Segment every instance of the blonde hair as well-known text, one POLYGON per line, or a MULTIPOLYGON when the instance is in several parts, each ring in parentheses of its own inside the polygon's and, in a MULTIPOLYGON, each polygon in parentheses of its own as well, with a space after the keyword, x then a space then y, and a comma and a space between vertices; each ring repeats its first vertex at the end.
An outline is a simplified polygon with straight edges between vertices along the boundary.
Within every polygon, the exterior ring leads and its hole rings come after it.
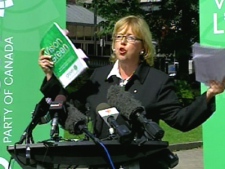
MULTIPOLYGON (((154 60, 155 50, 154 46, 152 42, 152 35, 148 25, 145 20, 142 17, 138 16, 131 15, 124 17, 117 21, 114 27, 113 33, 112 36, 113 37, 120 31, 123 30, 125 31, 124 34, 130 27, 132 31, 137 38, 142 39, 142 41, 144 49, 144 54, 141 56, 139 57, 143 57, 142 60, 145 60, 151 67, 154 63, 154 60)), ((117 61, 116 60, 116 56, 113 52, 110 59, 113 62, 117 61)), ((115 42, 114 38, 111 39, 113 39, 112 44, 112 50, 114 50, 115 46, 115 42)))

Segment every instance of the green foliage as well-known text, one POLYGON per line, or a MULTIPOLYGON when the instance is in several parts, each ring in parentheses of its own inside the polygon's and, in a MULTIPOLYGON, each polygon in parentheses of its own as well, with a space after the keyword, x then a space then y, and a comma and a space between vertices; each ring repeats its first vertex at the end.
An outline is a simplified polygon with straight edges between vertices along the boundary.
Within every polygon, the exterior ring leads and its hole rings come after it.
POLYGON ((99 36, 111 35, 112 33, 115 22, 122 17, 126 16, 127 15, 144 15, 144 11, 140 8, 140 4, 138 0, 126 1, 122 3, 119 3, 114 0, 95 0, 97 1, 93 1, 91 10, 92 8, 93 12, 96 8, 97 10, 97 14, 107 20, 104 22, 99 23, 99 25, 98 26, 102 28, 97 34, 99 36))
POLYGON ((193 90, 191 86, 187 81, 183 80, 176 80, 175 83, 176 91, 179 98, 191 99, 195 99, 195 96, 193 90))
POLYGON ((175 90, 181 102, 182 104, 183 102, 183 106, 187 106, 188 105, 192 102, 193 102, 196 97, 200 95, 200 89, 192 86, 188 81, 184 80, 176 80, 175 83, 175 90))

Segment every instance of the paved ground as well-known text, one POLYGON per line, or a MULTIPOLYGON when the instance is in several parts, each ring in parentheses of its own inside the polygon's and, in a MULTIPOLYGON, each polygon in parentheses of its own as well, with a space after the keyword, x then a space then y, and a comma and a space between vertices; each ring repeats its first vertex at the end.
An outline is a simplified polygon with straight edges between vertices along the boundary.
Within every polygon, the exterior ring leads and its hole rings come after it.
POLYGON ((203 166, 203 153, 202 148, 193 148, 193 149, 177 151, 173 152, 178 155, 179 159, 179 164, 173 169, 201 169, 205 168, 203 166))

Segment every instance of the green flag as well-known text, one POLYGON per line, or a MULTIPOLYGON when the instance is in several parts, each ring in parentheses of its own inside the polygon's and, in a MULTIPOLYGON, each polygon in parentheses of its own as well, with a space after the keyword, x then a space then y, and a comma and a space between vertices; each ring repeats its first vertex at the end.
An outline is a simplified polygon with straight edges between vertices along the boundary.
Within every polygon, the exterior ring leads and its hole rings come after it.
MULTIPOLYGON (((61 27, 65 28, 66 10, 66 1, 59 1, 49 0, 45 1, 41 0, 30 1, 20 0, 0 0, 0 111, 0 158, 0 169, 7 169, 10 156, 7 150, 7 146, 13 144, 18 141, 26 128, 31 121, 32 113, 36 105, 41 99, 43 97, 39 89, 44 77, 44 74, 38 65, 38 57, 40 49, 40 41, 47 28, 54 22, 58 22, 61 27)), ((33 132, 33 138, 35 142, 50 138, 50 124, 36 126, 33 132)), ((21 168, 17 163, 13 163, 12 168, 21 168)))
MULTIPOLYGON (((224 121, 225 117, 224 106, 225 102, 225 93, 216 96, 216 111, 203 125, 204 161, 204 169, 225 169, 225 162, 224 158, 225 154, 225 135, 224 133, 225 129, 225 125, 224 121)), ((201 45, 211 46, 216 47, 220 47, 225 48, 225 21, 224 17, 225 5, 225 0, 212 0, 214 1, 206 0, 199 0, 200 12, 200 41, 201 45)), ((202 92, 206 91, 207 87, 202 84, 201 86, 202 92)), ((224 58, 225 60, 225 55, 224 58)))

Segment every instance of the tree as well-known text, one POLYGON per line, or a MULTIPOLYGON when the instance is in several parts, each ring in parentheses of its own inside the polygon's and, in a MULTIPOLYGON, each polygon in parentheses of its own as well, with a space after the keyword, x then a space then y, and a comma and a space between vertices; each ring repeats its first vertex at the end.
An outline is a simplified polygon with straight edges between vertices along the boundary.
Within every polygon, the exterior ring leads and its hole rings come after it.
MULTIPOLYGON (((144 11, 141 7, 140 1, 136 0, 126 0, 122 2, 124 4, 118 3, 114 0, 94 0, 92 4, 92 9, 97 8, 97 13, 101 16, 107 20, 107 21, 98 24, 104 28, 97 34, 102 35, 111 35, 113 27, 118 18, 131 14, 136 15, 140 15, 144 17, 148 23, 152 32, 154 40, 158 42, 159 53, 164 54, 170 56, 174 56, 178 60, 179 64, 178 77, 182 79, 188 80, 188 61, 191 57, 191 45, 195 42, 199 42, 199 26, 198 1, 194 0, 162 0, 161 4, 161 10, 157 11, 152 10, 148 11, 144 11)), ((154 3, 150 3, 150 5, 154 5, 154 3)))
POLYGON ((107 20, 105 22, 101 22, 98 26, 102 27, 101 31, 99 32, 98 33, 99 36, 104 35, 111 35, 115 22, 120 18, 124 16, 132 14, 133 15, 143 15, 145 14, 143 10, 140 8, 140 4, 138 0, 126 0, 122 2, 118 2, 115 0, 93 0, 92 6, 92 10, 94 10, 96 6, 98 16, 99 15, 103 17, 103 18, 107 20))
POLYGON ((158 41, 159 39, 159 44, 160 52, 169 55, 175 53, 175 58, 179 61, 179 66, 178 75, 180 79, 188 80, 188 61, 191 57, 191 45, 195 42, 199 42, 199 21, 198 6, 198 2, 194 0, 185 0, 187 1, 179 0, 171 0, 167 1, 162 1, 162 9, 158 15, 153 17, 154 19, 150 21, 150 23, 152 30, 156 34, 158 41), (161 35, 160 32, 160 28, 158 31, 156 27, 161 28, 161 35))

